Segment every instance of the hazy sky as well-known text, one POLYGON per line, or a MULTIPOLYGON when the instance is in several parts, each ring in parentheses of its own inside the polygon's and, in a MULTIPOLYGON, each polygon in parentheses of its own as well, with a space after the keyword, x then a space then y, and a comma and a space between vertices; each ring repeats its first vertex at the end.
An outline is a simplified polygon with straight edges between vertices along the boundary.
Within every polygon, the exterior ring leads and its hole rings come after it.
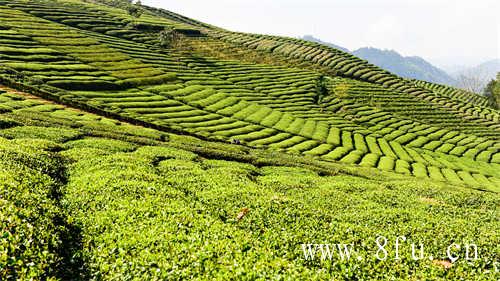
POLYGON ((164 8, 207 23, 235 31, 281 35, 295 37, 310 34, 325 41, 334 43, 352 50, 366 46, 395 50, 404 55, 419 55, 437 64, 473 64, 483 60, 500 57, 500 0, 251 0, 143 0, 143 4, 164 8))

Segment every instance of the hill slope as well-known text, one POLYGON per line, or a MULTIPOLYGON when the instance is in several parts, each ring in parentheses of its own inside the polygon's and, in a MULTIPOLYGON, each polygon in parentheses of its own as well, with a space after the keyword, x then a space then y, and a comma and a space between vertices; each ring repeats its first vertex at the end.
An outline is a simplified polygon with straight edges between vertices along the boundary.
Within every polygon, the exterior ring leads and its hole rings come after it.
POLYGON ((398 236, 402 226, 413 241, 424 241, 441 260, 446 259, 438 244, 451 244, 459 230, 463 241, 474 240, 480 247, 491 249, 473 266, 462 260, 449 272, 427 259, 408 265, 416 279, 473 276, 475 272, 491 271, 496 258, 498 220, 498 195, 500 184, 500 113, 471 93, 424 82, 401 78, 340 50, 298 39, 231 32, 160 9, 146 7, 143 15, 135 20, 125 10, 76 0, 42 1, 0 0, 0 84, 5 85, 0 97, 0 141, 2 145, 2 208, 7 210, 1 222, 8 222, 5 254, 0 257, 0 278, 119 279, 247 278, 330 278, 361 279, 401 275, 403 270, 388 260, 381 263, 370 257, 373 241, 377 235, 398 236), (304 260, 300 244, 322 241, 356 243, 363 260, 334 262, 304 260), (166 27, 180 35, 170 48, 161 47, 159 33, 166 27), (446 229, 432 227, 444 221, 448 222, 446 229), (31 247, 21 246, 27 241, 34 241, 31 247))

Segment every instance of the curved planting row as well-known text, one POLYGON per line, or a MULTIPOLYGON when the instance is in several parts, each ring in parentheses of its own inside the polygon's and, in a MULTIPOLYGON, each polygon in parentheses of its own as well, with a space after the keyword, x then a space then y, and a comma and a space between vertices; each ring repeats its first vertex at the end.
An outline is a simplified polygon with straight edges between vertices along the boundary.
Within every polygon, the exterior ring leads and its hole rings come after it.
POLYGON ((70 26, 119 37, 138 42, 157 45, 158 39, 157 32, 165 29, 166 27, 176 29, 185 30, 191 28, 191 26, 177 21, 153 16, 146 13, 142 15, 140 19, 134 19, 122 9, 114 8, 106 8, 100 5, 82 2, 52 1, 17 1, 2 1, 9 7, 24 11, 39 17, 70 26))
MULTIPOLYGON (((374 163, 372 167, 418 176, 423 176, 423 170, 450 169, 457 175, 461 174, 482 178, 479 174, 491 180, 490 186, 494 186, 495 179, 498 175, 496 170, 498 164, 479 163, 465 158, 403 146, 396 142, 373 136, 366 136, 345 131, 322 122, 307 120, 263 106, 243 101, 229 95, 216 92, 212 89, 198 86, 190 86, 172 91, 165 91, 153 88, 149 90, 169 98, 169 102, 153 103, 159 107, 150 112, 150 106, 134 102, 118 104, 126 111, 141 114, 136 118, 151 118, 149 122, 158 122, 158 124, 174 124, 188 130, 193 129, 199 133, 204 132, 230 139, 237 139, 251 146, 257 146, 288 150, 311 155, 320 156, 324 159, 338 161, 351 164, 361 164, 374 163), (161 121, 151 121, 157 119, 161 121)), ((437 179, 434 172, 428 176, 437 179)))
POLYGON ((6 55, 0 63, 6 66, 22 72, 24 74, 53 86, 67 90, 121 90, 142 85, 150 85, 161 84, 175 79, 175 75, 152 67, 121 52, 115 50, 70 28, 34 17, 21 12, 12 13, 13 10, 0 9, 1 18, 0 22, 5 26, 11 28, 6 31, 15 35, 28 37, 24 39, 25 44, 19 44, 16 48, 8 47, 2 47, 6 55))
POLYGON ((475 108, 460 101, 447 98, 436 99, 433 93, 410 82, 394 75, 352 55, 339 50, 316 43, 292 38, 231 32, 218 30, 212 30, 209 34, 215 38, 232 43, 237 44, 243 47, 293 58, 298 58, 308 62, 311 62, 321 67, 327 67, 333 69, 338 74, 343 76, 373 83, 401 92, 413 95, 429 102, 441 105, 443 109, 457 109, 467 116, 476 117, 489 121, 493 121, 499 114, 492 116, 483 113, 484 108, 475 108))
MULTIPOLYGON (((437 234, 447 238, 446 245, 454 242, 457 229, 468 235, 463 239, 475 239, 476 233, 489 233, 498 226, 496 212, 485 211, 498 207, 497 193, 468 190, 454 184, 452 188, 431 182, 391 176, 383 179, 392 180, 390 184, 381 184, 379 173, 366 169, 357 169, 298 155, 262 151, 241 146, 204 141, 129 125, 40 100, 5 92, 0 89, 0 105, 19 108, 0 114, 0 157, 2 185, 2 249, 0 279, 40 280, 71 279, 78 275, 94 279, 112 279, 118 276, 132 276, 147 280, 162 280, 177 276, 186 279, 223 279, 234 272, 227 265, 238 263, 248 272, 255 270, 255 264, 266 264, 263 268, 267 275, 295 279, 309 279, 317 274, 287 255, 289 247, 275 240, 284 236, 294 244, 306 239, 317 239, 332 223, 324 217, 334 217, 346 230, 353 229, 367 239, 376 235, 390 235, 399 231, 402 226, 392 223, 392 218, 415 226, 410 231, 422 238, 424 244, 432 246, 437 234), (209 273, 196 265, 201 258, 208 264, 220 264, 209 273), (448 229, 440 228, 430 234, 428 230, 444 221, 456 227, 448 229), (275 223, 257 228, 255 221, 264 217, 275 223), (243 219, 236 219, 242 206, 248 206, 250 210, 243 219), (258 242, 247 251, 249 235, 258 242), (228 254, 221 258, 217 253, 222 244, 228 254), (306 231, 297 235, 297 228, 318 230, 311 234, 306 231), (277 266, 272 266, 277 256, 284 256, 277 266), (182 240, 182 244, 172 248, 173 240, 182 240), (352 228, 358 221, 362 222, 363 228, 352 228), (221 230, 228 232, 232 235, 221 235, 221 230), (374 212, 364 214, 367 209, 374 212)), ((473 184, 482 181, 490 183, 493 179, 471 172, 467 173, 430 166, 415 165, 370 153, 360 161, 365 165, 395 169, 403 173, 414 170, 417 175, 473 184)), ((377 272, 360 270, 350 279, 360 279, 370 274, 376 279, 384 279, 393 264, 363 261, 361 268, 377 268, 377 272)), ((474 279, 476 272, 490 265, 482 260, 472 269, 459 264, 451 279, 474 279)), ((347 269, 322 272, 320 279, 343 279, 352 266, 347 265, 347 269)), ((416 269, 424 271, 422 279, 440 278, 435 269, 424 263, 416 269)), ((482 240, 477 246, 483 248, 495 247, 496 240, 482 240)), ((358 153, 349 153, 344 161, 350 162, 360 157, 358 153)), ((495 253, 486 254, 486 261, 496 258, 495 253)), ((368 249, 360 253, 367 257, 373 253, 368 249)), ((337 240, 327 236, 321 236, 321 240, 337 240)), ((439 251, 440 245, 433 245, 432 251, 439 251)), ((355 136, 353 142, 359 142, 360 138, 355 136)))
MULTIPOLYGON (((457 126, 466 126, 460 121, 456 125, 450 124, 455 120, 454 116, 445 111, 439 113, 439 108, 431 107, 414 97, 387 91, 383 88, 378 88, 374 85, 345 79, 339 79, 338 83, 332 86, 335 95, 338 87, 348 84, 347 94, 342 101, 334 102, 333 107, 340 105, 335 111, 345 117, 352 116, 352 121, 342 117, 342 127, 364 125, 370 130, 353 129, 364 134, 372 132, 388 139, 405 144, 409 143, 413 146, 446 153, 450 152, 454 155, 468 157, 482 161, 489 162, 491 157, 499 150, 498 143, 490 140, 460 133, 452 130, 457 126), (382 102, 381 98, 386 98, 397 106, 388 111, 403 114, 399 117, 384 111, 388 109, 385 101, 383 108, 379 109, 354 103, 350 106, 349 99, 358 93, 373 103, 382 102), (421 123, 421 119, 428 120, 429 125, 421 123), (411 117, 418 121, 409 121, 407 117, 411 117), (377 97, 373 93, 378 91, 381 95, 377 97), (401 98, 403 98, 400 105, 396 105, 401 98), (355 86, 362 86, 357 90, 355 86), (437 126, 442 125, 445 129, 437 126), (440 115, 435 115, 436 111, 440 115)), ((311 102, 313 94, 306 91, 295 92, 291 89, 281 91, 286 97, 273 95, 273 91, 265 91, 266 84, 270 81, 276 81, 272 85, 286 89, 286 85, 280 85, 279 81, 287 79, 286 70, 273 68, 268 66, 237 64, 233 62, 224 62, 210 61, 209 64, 195 63, 197 69, 230 81, 247 86, 256 92, 238 93, 238 97, 263 104, 281 111, 288 111, 297 116, 319 121, 324 121, 329 124, 339 126, 331 121, 335 115, 327 114, 327 111, 319 112, 319 106, 311 102), (303 107, 294 111, 287 104, 287 100, 296 102, 298 107, 303 107), (307 110, 307 106, 313 106, 316 111, 307 110), (256 96, 255 93, 264 91, 263 95, 256 96), (310 99, 302 105, 300 101, 304 99, 310 99), (316 119, 312 112, 322 116, 316 119), (272 101, 276 101, 276 106, 272 101)), ((471 124, 470 134, 477 132, 498 137, 495 131, 478 131, 475 124, 471 124)), ((327 110, 332 107, 331 101, 326 96, 324 105, 327 110)))
MULTIPOLYGON (((69 20, 74 11, 65 6, 51 11, 45 1, 27 2, 18 1, 9 4, 22 10, 43 14, 44 19, 13 9, 0 9, 1 19, 6 41, 20 48, 19 54, 5 45, 5 59, 0 62, 40 82, 61 88, 59 95, 76 102, 133 120, 137 120, 163 128, 170 128, 208 138, 228 141, 232 139, 251 146, 283 150, 318 157, 324 160, 367 166, 403 174, 464 182, 494 187, 498 176, 498 143, 471 134, 495 136, 495 126, 480 118, 461 126, 472 135, 446 130, 445 119, 453 120, 461 110, 442 109, 434 103, 427 103, 409 94, 410 100, 401 93, 371 84, 327 79, 330 94, 321 93, 325 77, 316 71, 265 64, 254 64, 228 60, 196 56, 174 51, 165 51, 117 35, 99 31, 69 20), (438 121, 438 113, 444 119, 440 127, 430 126, 402 118, 428 116, 430 123, 438 121), (362 101, 358 96, 364 93, 365 97, 373 94, 371 101, 362 101), (375 110, 377 102, 387 106, 387 110, 375 110), (408 104, 415 104, 415 111, 408 111, 408 104), (47 57, 30 57, 30 52, 47 57)), ((298 50, 289 50, 291 55, 306 54, 307 59, 316 62, 328 56, 328 52, 320 51, 312 44, 298 50)), ((250 48, 280 50, 280 46, 274 46, 274 41, 266 39, 265 46, 257 39, 250 48)), ((358 60, 352 56, 347 64, 337 61, 347 73, 358 60)), ((108 25, 102 11, 96 24, 108 25)), ((367 73, 366 69, 358 69, 353 74, 367 73)), ((80 20, 87 21, 87 17, 83 15, 80 20)))
MULTIPOLYGON (((297 71, 298 78, 293 77, 293 71, 287 76, 288 69, 261 65, 247 65, 239 63, 219 61, 210 61, 210 63, 200 62, 195 63, 195 69, 216 76, 222 80, 228 80, 242 86, 247 87, 253 91, 246 94, 237 93, 241 97, 248 97, 251 101, 261 102, 274 108, 274 103, 281 106, 280 110, 298 109, 293 114, 316 120, 323 120, 328 122, 332 119, 340 119, 337 115, 329 114, 323 110, 325 104, 329 107, 334 107, 335 111, 347 109, 351 106, 359 108, 379 108, 377 114, 381 115, 388 111, 402 118, 412 118, 421 122, 451 130, 461 129, 465 133, 497 139, 500 135, 498 122, 477 120, 473 122, 456 118, 461 112, 444 110, 435 105, 427 103, 413 96, 391 91, 376 85, 349 79, 336 78, 330 87, 334 95, 328 97, 329 103, 318 102, 315 84, 318 80, 319 74, 311 72, 297 71), (332 106, 332 102, 334 97, 338 97, 332 106), (288 105, 295 102, 296 107, 288 105)), ((347 118, 352 114, 347 110, 342 114, 341 123, 355 127, 360 127, 347 118)))
POLYGON ((420 87, 427 89, 431 91, 450 98, 457 99, 464 102, 478 106, 485 107, 491 107, 492 105, 491 101, 488 98, 481 95, 464 90, 444 85, 437 84, 419 80, 411 80, 414 84, 420 87))
MULTIPOLYGON (((494 128, 498 127, 498 123, 483 124, 493 128, 486 130, 473 124, 456 120, 453 115, 434 107, 430 107, 424 103, 410 96, 385 90, 374 85, 353 80, 337 78, 331 81, 332 93, 323 99, 325 108, 342 115, 390 139, 395 139, 404 143, 415 142, 422 146, 431 141, 440 141, 444 144, 455 144, 463 140, 462 144, 467 144, 471 148, 487 149, 496 152, 499 148, 498 142, 495 141, 500 135, 494 128), (466 135, 455 128, 461 126, 466 135), (482 137, 476 135, 488 136, 488 138, 482 137), (423 138, 414 139, 420 136, 423 138)), ((440 147, 439 142, 436 148, 440 147)))
MULTIPOLYGON (((279 92, 286 92, 290 90, 286 88, 283 89, 280 89, 279 85, 272 85, 277 87, 279 92)), ((166 74, 165 79, 167 79, 167 80, 171 78, 171 76, 167 75, 166 74)), ((480 135, 484 134, 481 132, 477 133, 477 132, 470 132, 472 133, 476 133, 479 135, 480 135)), ((146 74, 150 75, 153 73, 147 73, 146 71, 146 74)), ((194 84, 198 81, 190 81, 193 82, 194 84)), ((135 66, 128 66, 133 68, 135 66)), ((134 83, 136 81, 130 81, 134 83)), ((156 81, 150 81, 154 83, 156 81)), ((103 82, 104 85, 107 82, 103 82)), ((61 86, 59 85, 55 84, 57 85, 55 86, 61 86)), ((445 124, 446 124, 446 122, 442 122, 445 124)), ((488 134, 488 132, 484 133, 486 134, 488 134)), ((162 80, 158 81, 161 82, 161 81, 162 80)), ((133 83, 132 86, 134 86, 133 83)), ((481 130, 481 128, 478 129, 481 130)), ((304 103, 303 106, 305 105, 304 103)), ((496 120, 492 121, 493 122, 496 120)), ((475 126, 470 126, 473 127, 475 126)), ((462 127, 457 127, 460 128, 462 127)), ((125 74, 127 74, 126 72, 125 74)), ((64 85, 63 86, 64 88, 64 85)))
MULTIPOLYGON (((110 75, 117 76, 120 78, 127 78, 127 76, 120 77, 120 75, 127 75, 127 73, 130 73, 130 79, 136 81, 140 79, 141 72, 137 71, 135 67, 129 63, 130 59, 125 56, 125 62, 127 63, 122 66, 127 69, 125 70, 120 70, 121 65, 120 61, 114 61, 111 65, 110 61, 104 62, 92 62, 91 59, 96 60, 96 58, 91 51, 89 46, 95 46, 97 43, 97 41, 87 39, 87 41, 83 40, 77 40, 84 37, 75 37, 78 36, 82 36, 75 33, 72 41, 63 41, 63 44, 69 44, 67 43, 78 44, 85 44, 83 45, 77 45, 72 49, 76 54, 71 53, 73 58, 76 56, 78 58, 83 59, 82 54, 87 58, 91 66, 97 66, 101 69, 107 71, 111 71, 110 75), (95 44, 93 45, 84 45, 88 42, 95 44), (127 71, 131 66, 133 71, 127 71), (107 63, 111 66, 106 67, 107 63)), ((294 94, 301 96, 300 99, 304 99, 303 94, 302 92, 294 93, 288 88, 284 85, 276 84, 277 80, 279 81, 280 77, 272 76, 266 81, 258 81, 266 83, 273 88, 277 88, 279 92, 283 93, 288 97, 294 94)), ((39 41, 43 42, 47 45, 53 48, 58 48, 58 41, 54 40, 53 37, 50 37, 51 32, 49 30, 45 37, 34 37, 39 41)), ((228 77, 222 77, 232 83, 242 83, 247 86, 253 83, 246 83, 253 78, 252 77, 243 79, 240 77, 228 77)), ((339 122, 332 124, 345 129, 352 129, 357 125, 351 122, 349 126, 349 122, 344 120, 338 120, 339 122)), ((276 101, 280 108, 286 109, 295 113, 295 108, 290 106, 286 101, 286 99, 278 99, 276 101)), ((242 74, 244 75, 248 75, 248 66, 241 66, 237 64, 233 67, 228 69, 233 71, 238 67, 243 69, 242 74)), ((203 70, 203 66, 201 66, 195 62, 188 65, 192 68, 198 71, 203 70)), ((259 67, 268 75, 273 73, 272 68, 266 67, 259 67)), ((260 87, 259 91, 260 90, 266 90, 265 88, 266 84, 258 84, 257 86, 253 86, 254 91, 255 90, 260 87)), ((290 73, 291 77, 299 77, 304 74, 299 71, 295 74, 293 70, 290 73)), ((289 100, 293 103, 298 107, 302 107, 308 103, 301 105, 297 104, 297 100, 289 100)), ((262 80, 263 73, 256 72, 256 75, 262 75, 260 76, 256 76, 257 80, 262 80)), ((141 99, 145 97, 139 96, 141 97, 127 98, 128 101, 141 99)), ((110 102, 109 100, 96 100, 97 103, 110 102)), ((274 69, 274 73, 278 73, 283 71, 283 69, 274 69)), ((290 77, 284 77, 282 79, 287 82, 290 82, 290 77)), ((308 84, 310 89, 310 85, 314 80, 311 78, 309 78, 308 84)), ((52 83, 52 84, 63 88, 65 87, 59 84, 52 83)), ((221 69, 218 74, 224 74, 224 69, 221 69)), ((488 160, 489 158, 484 156, 479 158, 488 160)), ((124 60, 124 55, 120 53, 122 57, 118 58, 124 60)), ((166 75, 166 79, 171 79, 171 76, 166 75)), ((131 86, 137 86, 142 84, 131 84, 131 86)), ((268 99, 263 101, 263 103, 269 103, 268 99)), ((144 75, 150 74, 150 72, 145 71, 144 75)), ((189 80, 188 83, 192 83, 197 81, 189 80)), ((253 70, 260 69, 256 65, 253 70)), ((330 121, 331 118, 325 118, 326 121, 330 121)), ((46 68, 42 68, 41 71, 46 71, 46 68)), ((367 132, 362 130, 358 132, 366 133, 367 132)), ((19 65, 19 67, 27 67, 24 65, 19 65)), ((297 82, 296 80, 292 79, 291 78, 292 82, 297 82)), ((69 45, 62 45, 66 48, 69 45)), ((18 66, 14 62, 14 65, 9 66, 18 66)), ((104 45, 100 49, 106 48, 104 45)), ((75 84, 72 80, 70 84, 75 84)), ((110 55, 111 60, 114 57, 110 55)), ((153 83, 144 83, 147 84, 155 84, 153 83)), ((25 28, 23 32, 27 32, 25 28)), ((276 96, 272 97, 272 98, 276 99, 276 96)), ((197 79, 200 79, 199 74, 197 79)), ((164 82, 161 79, 160 83, 164 82)), ((298 83, 303 82, 299 80, 298 83)), ((151 81, 147 78, 148 82, 151 81)), ((24 27, 22 24, 20 27, 24 27)), ((144 71, 144 68, 140 69, 144 71)), ((280 76, 284 76, 281 73, 280 76)), ((310 112, 306 113, 310 115, 310 112)), ((306 117, 306 114, 302 115, 306 117)), ((474 156, 476 154, 471 154, 474 156)), ((51 25, 53 29, 54 27, 51 25)), ((479 150, 477 154, 479 154, 479 150)))

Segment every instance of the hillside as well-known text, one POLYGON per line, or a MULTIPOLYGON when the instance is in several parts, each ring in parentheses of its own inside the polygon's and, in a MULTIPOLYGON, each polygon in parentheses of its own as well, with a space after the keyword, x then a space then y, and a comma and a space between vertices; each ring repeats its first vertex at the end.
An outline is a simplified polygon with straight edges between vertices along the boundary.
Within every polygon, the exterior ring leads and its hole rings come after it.
POLYGON ((75 0, 0 0, 0 200, 2 231, 0 253, 0 280, 54 280, 277 279, 380 279, 389 276, 403 280, 410 274, 415 279, 495 279, 495 262, 499 259, 500 115, 486 99, 472 93, 432 83, 402 78, 341 50, 293 38, 231 32, 165 10, 143 6, 142 16, 135 18, 121 8, 75 0), (403 268, 391 250, 386 260, 374 258, 378 235, 394 240, 398 235, 406 235, 411 242, 423 243, 434 257, 413 261, 407 244, 403 268), (307 260, 301 247, 305 243, 351 243, 357 247, 355 260, 307 260), (462 258, 450 266, 444 245, 472 242, 481 249, 481 258, 471 263, 462 258), (175 37, 166 47, 162 39, 172 33, 175 37))

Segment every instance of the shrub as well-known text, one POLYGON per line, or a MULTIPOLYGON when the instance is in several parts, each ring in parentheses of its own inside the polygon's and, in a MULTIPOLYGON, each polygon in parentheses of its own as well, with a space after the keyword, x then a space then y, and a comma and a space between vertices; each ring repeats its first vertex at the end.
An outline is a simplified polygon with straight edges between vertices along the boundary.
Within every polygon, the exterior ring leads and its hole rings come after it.
POLYGON ((276 134, 276 130, 268 128, 267 128, 260 130, 241 135, 234 135, 232 136, 234 139, 243 140, 247 142, 259 139, 264 139, 276 134))
POLYGON ((180 84, 163 84, 165 85, 160 85, 147 88, 147 90, 156 94, 160 94, 163 92, 168 92, 178 90, 184 87, 180 84))
POLYGON ((230 98, 226 95, 222 93, 214 93, 203 99, 198 100, 193 103, 193 105, 201 107, 205 109, 206 110, 210 111, 208 108, 209 106, 217 103, 225 99, 226 99, 230 98))
POLYGON ((274 148, 279 148, 283 149, 286 148, 291 147, 302 142, 306 141, 306 139, 302 137, 298 136, 293 136, 293 137, 286 139, 280 142, 274 143, 269 145, 269 147, 274 148))
POLYGON ((182 38, 182 34, 175 30, 171 29, 166 29, 162 31, 161 31, 158 36, 158 40, 160 47, 165 48, 178 48, 182 38))
POLYGON ((385 156, 381 156, 378 164, 378 168, 385 171, 393 171, 395 166, 395 159, 391 157, 385 156))
POLYGON ((448 131, 443 129, 442 129, 428 135, 426 136, 430 139, 433 140, 437 140, 444 136, 448 131))
POLYGON ((68 229, 65 224, 59 224, 64 214, 53 199, 53 195, 57 191, 63 168, 63 160, 55 154, 45 152, 35 145, 28 147, 0 139, 0 188, 2 195, 0 201, 0 225, 2 225, 2 232, 0 254, 0 279, 7 280, 14 278, 21 280, 40 280, 53 279, 57 273, 57 266, 61 264, 61 257, 59 253, 62 247, 62 239, 68 229))
POLYGON ((253 146, 257 146, 268 145, 275 143, 278 143, 292 137, 293 136, 287 133, 278 133, 280 134, 276 134, 264 139, 261 139, 250 142, 249 145, 253 146))
POLYGON ((13 68, 17 70, 26 71, 49 71, 53 70, 62 71, 90 71, 97 70, 93 67, 88 65, 82 64, 70 64, 66 65, 62 64, 49 64, 27 63, 22 63, 15 62, 11 63, 5 63, 6 66, 13 68))
MULTIPOLYGON (((217 111, 219 114, 227 116, 232 116, 237 113, 246 108, 250 106, 250 105, 248 102, 239 100, 239 102, 231 106, 225 107, 217 111)), ((280 128, 275 127, 278 129, 280 128)))
POLYGON ((308 140, 306 141, 305 141, 293 146, 293 147, 288 148, 288 150, 296 152, 302 152, 310 150, 318 146, 319 145, 317 141, 312 140, 308 140))
MULTIPOLYGON (((433 157, 432 156, 425 153, 422 153, 421 155, 429 165, 433 166, 440 167, 440 168, 445 167, 441 162, 437 160, 433 157)), ((422 163, 424 163, 423 161, 422 163)))
POLYGON ((491 163, 493 163, 500 164, 500 153, 496 153, 492 155, 491 159, 491 163))
POLYGON ((134 4, 130 4, 126 6, 126 10, 128 14, 134 18, 138 18, 142 15, 144 11, 143 10, 140 6, 140 0, 138 3, 134 4))
POLYGON ((445 181, 446 180, 442 173, 441 174, 441 169, 437 168, 439 167, 432 166, 428 166, 429 177, 433 179, 441 181, 445 181))
POLYGON ((472 149, 468 149, 463 155, 465 157, 473 159, 474 159, 480 152, 481 151, 475 148, 470 148, 472 149))
POLYGON ((63 147, 66 149, 91 148, 101 149, 105 150, 109 152, 127 152, 136 150, 136 145, 126 142, 118 140, 102 138, 90 137, 91 138, 86 138, 78 140, 66 142, 63 147))
MULTIPOLYGON (((215 90, 211 88, 198 87, 194 88, 188 88, 190 87, 176 91, 176 93, 180 93, 182 94, 177 97, 180 99, 188 103, 192 103, 193 104, 199 102, 199 101, 210 97, 216 94, 215 90)), ((222 95, 225 96, 225 94, 222 95)))
POLYGON ((391 147, 388 142, 384 139, 383 138, 379 138, 378 141, 379 146, 383 154, 384 155, 393 158, 397 158, 396 154, 392 151, 391 147))
POLYGON ((354 146, 356 150, 362 151, 365 153, 369 152, 368 151, 368 148, 363 135, 356 133, 354 135, 354 146))
POLYGON ((305 119, 299 118, 295 118, 288 128, 286 128, 286 131, 291 133, 294 134, 299 134, 303 127, 306 121, 305 119))
POLYGON ((354 164, 359 163, 365 152, 361 151, 354 150, 352 151, 340 160, 340 162, 351 164, 354 164))
POLYGON ((423 146, 423 148, 429 150, 433 151, 437 148, 441 146, 443 143, 441 141, 437 141, 435 140, 433 141, 432 141, 423 146))
POLYGON ((399 159, 404 160, 408 162, 414 162, 414 161, 406 151, 404 147, 400 144, 397 142, 392 141, 389 143, 395 153, 399 159))
POLYGON ((489 163, 492 158, 493 153, 494 152, 485 150, 485 151, 480 152, 476 157, 476 159, 477 161, 481 161, 489 163))
MULTIPOLYGON (((0 117, 0 129, 5 129, 13 127, 20 125, 22 124, 12 119, 3 117, 0 117)), ((0 113, 2 113, 1 110, 0 108, 0 113)), ((0 105, 1 107, 1 103, 0 105)))
POLYGON ((411 175, 411 171, 410 170, 411 166, 410 165, 407 161, 401 160, 396 160, 395 165, 395 172, 408 175, 411 175))
POLYGON ((48 127, 24 126, 19 126, 0 131, 0 136, 8 138, 36 138, 45 139, 61 143, 70 140, 78 138, 82 136, 81 132, 77 130, 66 129, 62 128, 48 127))
POLYGON ((335 146, 337 146, 341 144, 341 132, 339 128, 334 127, 330 127, 329 133, 326 142, 335 146))
POLYGON ((263 126, 270 127, 274 127, 279 121, 282 118, 283 114, 282 112, 275 110, 273 110, 266 116, 260 122, 263 126))
POLYGON ((447 154, 448 153, 454 148, 455 148, 455 145, 448 143, 444 143, 444 144, 440 146, 440 147, 436 149, 436 152, 439 152, 447 154))
POLYGON ((422 147, 431 140, 424 136, 420 136, 415 139, 416 140, 411 141, 408 145, 410 147, 414 147, 418 148, 422 147))
POLYGON ((380 157, 380 155, 372 153, 369 153, 364 156, 360 163, 361 166, 370 167, 377 167, 377 164, 380 157))
POLYGON ((320 121, 316 123, 316 126, 312 135, 312 137, 313 139, 325 142, 327 142, 327 140, 329 133, 329 129, 330 129, 329 125, 325 122, 320 121))
POLYGON ((377 155, 382 155, 382 152, 379 147, 377 143, 377 139, 376 138, 371 136, 367 136, 366 138, 366 142, 369 149, 370 153, 379 154, 377 155))
POLYGON ((441 171, 443 175, 449 182, 456 183, 463 183, 463 182, 460 178, 456 173, 454 170, 447 168, 443 168, 445 169, 441 169, 441 171))
POLYGON ((123 89, 123 86, 113 82, 105 81, 91 80, 93 81, 70 80, 54 80, 47 83, 52 86, 66 90, 77 91, 97 91, 118 90, 123 89))
MULTIPOLYGON (((218 112, 223 109, 229 107, 233 106, 239 103, 241 100, 235 97, 228 97, 226 98, 221 100, 217 102, 206 107, 206 110, 213 112, 218 112)), ((273 111, 274 114, 277 114, 277 111, 273 111)))
POLYGON ((352 141, 352 136, 351 132, 347 131, 342 131, 342 146, 347 148, 350 149, 354 149, 353 140, 352 141))
POLYGON ((498 192, 500 190, 500 186, 496 185, 496 184, 491 182, 487 177, 482 174, 472 174, 473 178, 483 186, 488 187, 488 189, 494 191, 494 192, 498 192))
POLYGON ((333 149, 333 146, 329 144, 322 144, 308 151, 304 152, 305 153, 303 154, 316 156, 323 155, 329 152, 333 149))
POLYGON ((406 151, 415 162, 419 162, 425 164, 427 164, 427 162, 422 156, 420 153, 413 149, 412 148, 404 147, 406 151))
POLYGON ((471 176, 471 174, 465 171, 458 171, 457 174, 462 180, 465 183, 471 186, 475 186, 474 187, 481 185, 471 176))
POLYGON ((449 154, 457 156, 462 156, 464 153, 468 148, 464 146, 455 146, 449 153, 449 154))
POLYGON ((116 84, 123 87, 129 88, 141 86, 152 85, 161 84, 169 82, 175 81, 176 77, 176 74, 172 73, 167 73, 169 74, 165 74, 153 77, 151 77, 131 78, 119 81, 116 84))
POLYGON ((235 112, 232 116, 232 117, 240 120, 244 120, 249 116, 260 110, 262 107, 263 106, 254 103, 250 103, 244 108, 243 108, 237 112, 235 112))
POLYGON ((421 163, 417 163, 419 162, 412 164, 413 171, 413 175, 420 178, 426 178, 428 177, 427 173, 427 169, 426 166, 421 163))
POLYGON ((334 150, 327 154, 323 156, 325 158, 334 160, 338 160, 345 156, 346 155, 352 150, 350 149, 342 146, 340 147, 336 147, 334 150))
POLYGON ((402 144, 405 144, 411 141, 416 140, 416 139, 418 136, 416 134, 412 133, 407 133, 405 134, 400 136, 394 139, 394 141, 398 142, 402 144))
POLYGON ((396 129, 397 130, 394 130, 390 133, 384 136, 385 139, 389 140, 393 140, 401 136, 404 136, 405 134, 406 133, 400 130, 396 129))

